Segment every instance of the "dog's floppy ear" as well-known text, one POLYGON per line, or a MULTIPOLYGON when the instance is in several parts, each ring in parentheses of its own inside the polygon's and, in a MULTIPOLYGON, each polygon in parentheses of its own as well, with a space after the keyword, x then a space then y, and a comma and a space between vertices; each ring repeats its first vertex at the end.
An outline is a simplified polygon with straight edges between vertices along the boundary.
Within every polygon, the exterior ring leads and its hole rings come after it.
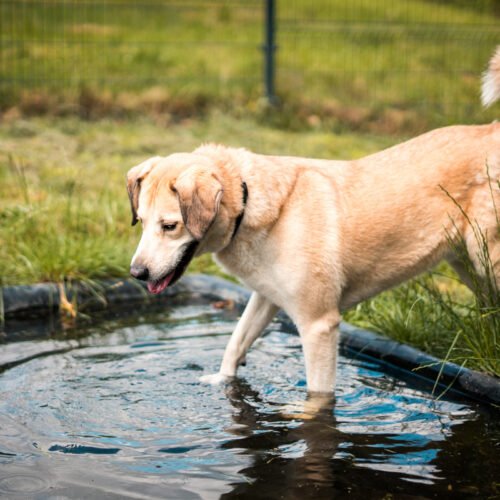
POLYGON ((191 167, 180 175, 170 188, 177 194, 183 220, 187 229, 196 240, 200 241, 206 233, 212 224, 218 212, 223 192, 223 187, 213 172, 201 167, 191 167))
POLYGON ((138 222, 137 213, 141 182, 162 157, 153 157, 130 169, 127 175, 127 189, 129 197, 132 215, 132 227, 138 222))

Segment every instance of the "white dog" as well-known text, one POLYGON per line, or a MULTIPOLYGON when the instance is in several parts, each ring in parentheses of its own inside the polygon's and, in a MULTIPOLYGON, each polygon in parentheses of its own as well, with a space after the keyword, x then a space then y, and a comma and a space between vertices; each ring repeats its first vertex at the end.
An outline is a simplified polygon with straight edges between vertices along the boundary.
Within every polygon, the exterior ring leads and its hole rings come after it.
MULTIPOLYGON (((485 235, 497 282, 500 287, 500 237, 498 229, 496 207, 500 207, 500 123, 478 126, 455 126, 438 129, 386 150, 355 161, 332 161, 293 157, 262 156, 245 150, 212 145, 203 146, 193 152, 153 158, 131 169, 127 177, 134 224, 139 220, 143 227, 142 237, 131 264, 131 275, 147 281, 150 292, 159 293, 182 275, 193 256, 212 251, 217 261, 228 271, 238 276, 254 292, 227 346, 219 373, 203 378, 212 382, 234 377, 248 350, 280 308, 284 309, 297 325, 302 340, 309 392, 331 393, 335 382, 338 329, 342 311, 429 268, 442 259, 447 259, 467 283, 468 278, 451 248, 448 240, 464 236, 471 259, 481 273, 477 242, 468 219, 476 221, 485 235)), ((484 78, 483 103, 490 104, 500 97, 500 50, 496 51, 484 78)))

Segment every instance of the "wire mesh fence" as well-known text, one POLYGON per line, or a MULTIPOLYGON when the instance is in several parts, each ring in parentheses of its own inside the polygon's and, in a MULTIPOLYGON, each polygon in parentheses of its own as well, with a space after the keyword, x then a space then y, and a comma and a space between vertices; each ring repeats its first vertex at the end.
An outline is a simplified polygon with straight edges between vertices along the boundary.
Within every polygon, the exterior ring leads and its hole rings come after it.
MULTIPOLYGON (((15 106, 26 113, 62 113, 146 109, 188 114, 212 105, 241 106, 253 109, 263 94, 263 44, 265 1, 257 0, 0 0, 0 109, 5 112, 15 106)), ((342 126, 388 130, 424 127, 456 121, 482 121, 492 118, 494 113, 481 111, 478 100, 479 78, 493 49, 500 41, 500 3, 496 0, 441 0, 353 0, 346 2, 335 0, 277 0, 277 68, 275 88, 284 108, 313 125, 323 120, 342 126)))
POLYGON ((323 113, 334 115, 342 123, 357 127, 371 124, 377 129, 421 128, 450 122, 483 120, 492 116, 482 110, 479 104, 480 75, 500 38, 500 2, 484 0, 469 2, 462 1, 390 0, 380 1, 356 0, 349 2, 321 1, 308 3, 298 0, 291 0, 282 7, 279 17, 279 44, 278 79, 283 93, 300 96, 311 105, 320 101, 323 113))
POLYGON ((119 105, 132 108, 139 100, 158 104, 172 97, 197 96, 197 101, 240 92, 250 96, 258 86, 260 62, 258 47, 261 15, 258 1, 236 2, 213 1, 109 0, 1 0, 1 103, 4 107, 13 102, 24 102, 28 107, 45 98, 51 107, 75 104, 75 96, 84 101, 99 100, 103 106, 119 105))

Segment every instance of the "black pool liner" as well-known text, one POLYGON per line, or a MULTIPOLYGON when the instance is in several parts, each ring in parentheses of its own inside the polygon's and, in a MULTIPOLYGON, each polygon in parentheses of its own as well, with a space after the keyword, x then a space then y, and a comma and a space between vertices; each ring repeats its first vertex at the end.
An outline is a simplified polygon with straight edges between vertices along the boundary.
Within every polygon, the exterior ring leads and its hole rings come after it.
MULTIPOLYGON (((385 364, 389 371, 396 371, 398 376, 405 379, 420 380, 420 385, 433 392, 436 397, 444 396, 464 397, 488 404, 500 405, 500 379, 490 376, 447 362, 443 362, 412 347, 386 338, 377 334, 346 323, 341 323, 341 348, 348 352, 351 357, 365 357, 374 358, 385 364)), ((65 298, 70 302, 76 302, 79 311, 86 312, 133 304, 159 304, 179 295, 196 293, 211 297, 215 300, 230 300, 242 308, 250 296, 250 291, 238 285, 218 277, 205 275, 188 275, 175 285, 156 296, 148 294, 143 284, 135 280, 113 279, 95 282, 64 284, 65 298)), ((53 283, 3 287, 0 296, 0 332, 7 330, 10 324, 54 316, 61 306, 60 286, 53 283)), ((289 318, 281 313, 277 319, 286 324, 287 328, 296 331, 289 318)))

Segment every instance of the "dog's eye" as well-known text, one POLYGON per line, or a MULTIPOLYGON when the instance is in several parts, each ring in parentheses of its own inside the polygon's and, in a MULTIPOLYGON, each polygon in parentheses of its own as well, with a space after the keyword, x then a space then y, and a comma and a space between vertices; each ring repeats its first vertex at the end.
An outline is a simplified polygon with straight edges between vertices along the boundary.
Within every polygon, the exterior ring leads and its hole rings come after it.
POLYGON ((177 222, 173 223, 166 223, 162 224, 162 230, 166 232, 175 230, 177 226, 177 222))

